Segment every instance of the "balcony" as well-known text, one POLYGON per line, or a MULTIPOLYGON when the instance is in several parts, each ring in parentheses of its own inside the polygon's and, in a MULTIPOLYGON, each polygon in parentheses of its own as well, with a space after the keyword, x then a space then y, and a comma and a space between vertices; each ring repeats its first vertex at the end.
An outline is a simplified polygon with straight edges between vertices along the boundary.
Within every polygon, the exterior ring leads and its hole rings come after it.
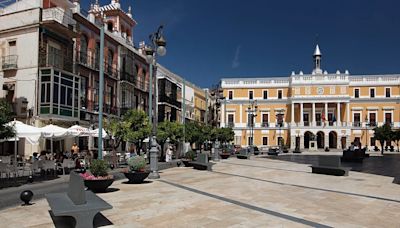
POLYGON ((304 121, 304 126, 310 126, 310 122, 308 121, 304 121))
POLYGON ((269 122, 262 122, 261 125, 261 127, 269 127, 269 122))
POLYGON ((105 61, 104 66, 105 66, 104 73, 110 76, 110 77, 117 78, 118 78, 119 71, 118 71, 116 67, 111 64, 106 64, 106 63, 105 61))
POLYGON ((392 127, 395 125, 391 122, 386 122, 383 124, 391 127, 392 127))
POLYGON ((159 102, 164 102, 177 107, 179 108, 181 107, 181 103, 175 99, 171 97, 167 96, 163 94, 159 94, 159 102))
POLYGON ((276 125, 276 127, 281 128, 279 127, 284 127, 284 123, 282 122, 277 122, 276 125))
POLYGON ((147 81, 141 80, 137 79, 139 80, 136 80, 136 88, 137 88, 143 91, 148 92, 149 90, 149 83, 147 81))
POLYGON ((361 122, 353 122, 353 127, 361 127, 361 122))
POLYGON ((39 66, 42 67, 53 67, 70 72, 73 72, 73 65, 72 56, 69 56, 61 54, 61 50, 60 52, 56 52, 50 51, 51 52, 44 53, 40 53, 39 58, 39 66))
POLYGON ((247 127, 255 127, 255 124, 253 123, 247 123, 247 127))
POLYGON ((70 25, 75 25, 76 23, 76 21, 72 18, 72 14, 69 15, 66 11, 61 8, 55 7, 53 8, 51 8, 43 9, 42 14, 42 21, 55 21, 64 26, 68 28, 69 28, 70 25))
POLYGON ((322 121, 316 121, 316 126, 322 126, 322 121))
MULTIPOLYGON (((118 115, 118 108, 107 104, 104 104, 103 107, 103 113, 107 114, 118 115)), ((98 112, 99 110, 99 106, 98 102, 91 101, 87 101, 88 106, 86 110, 90 112, 98 112)))
POLYGON ((369 122, 368 125, 370 127, 376 127, 377 125, 377 123, 375 122, 369 122))
POLYGON ((136 83, 136 82, 135 78, 133 74, 130 74, 126 72, 122 72, 120 75, 120 80, 122 81, 126 81, 131 83, 135 85, 136 83))
POLYGON ((96 50, 92 49, 87 49, 87 50, 80 51, 82 50, 78 50, 78 55, 76 55, 76 60, 79 64, 97 71, 99 70, 99 55, 96 50))
POLYGON ((334 126, 334 122, 332 121, 328 121, 329 126, 334 126))
POLYGON ((232 128, 234 128, 235 124, 232 122, 228 122, 227 127, 232 128))
POLYGON ((18 68, 17 64, 18 60, 18 56, 16 55, 10 55, 6 56, 3 56, 2 59, 2 70, 16 70, 18 68))

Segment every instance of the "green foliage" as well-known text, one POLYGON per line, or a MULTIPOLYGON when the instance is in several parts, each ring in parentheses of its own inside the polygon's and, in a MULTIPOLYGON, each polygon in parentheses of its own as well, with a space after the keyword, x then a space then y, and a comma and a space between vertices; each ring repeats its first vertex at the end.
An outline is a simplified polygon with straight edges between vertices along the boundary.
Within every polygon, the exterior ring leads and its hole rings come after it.
POLYGON ((16 132, 14 126, 10 125, 5 125, 8 123, 13 120, 12 119, 13 113, 10 104, 3 99, 0 99, 0 140, 5 139, 11 138, 15 137, 16 132))
POLYGON ((374 128, 374 138, 379 141, 380 141, 381 147, 381 152, 383 155, 384 147, 384 142, 390 140, 391 140, 392 132, 391 134, 391 129, 390 125, 386 125, 385 123, 385 125, 378 127, 374 128))
POLYGON ((188 151, 185 155, 185 158, 192 161, 194 160, 196 156, 196 152, 195 152, 192 150, 188 151))
POLYGON ((393 131, 392 134, 392 139, 395 143, 396 142, 397 147, 397 151, 400 152, 399 144, 400 138, 400 130, 395 130, 397 131, 393 131))
POLYGON ((93 160, 90 167, 90 171, 95 177, 102 176, 107 176, 108 174, 108 163, 106 161, 102 160, 93 160))
POLYGON ((209 134, 204 132, 202 126, 195 122, 188 122, 190 123, 186 123, 186 140, 192 144, 195 143, 199 145, 201 145, 207 138, 207 134, 209 134))
POLYGON ((128 163, 129 169, 130 167, 130 171, 140 171, 144 169, 146 165, 146 161, 144 157, 145 156, 136 156, 129 158, 128 163))
POLYGON ((163 143, 169 138, 171 144, 175 144, 179 142, 183 137, 183 126, 181 123, 175 122, 165 121, 158 124, 157 136, 157 140, 158 140, 163 143))
POLYGON ((126 141, 137 143, 142 141, 150 135, 151 129, 151 125, 148 117, 144 111, 140 110, 135 110, 131 109, 120 119, 113 119, 108 122, 105 122, 105 127, 106 131, 110 133, 115 138, 116 142, 114 146, 118 147, 120 142, 123 140, 126 141))
POLYGON ((217 138, 220 142, 224 143, 227 143, 233 141, 234 139, 234 133, 232 129, 233 128, 214 128, 213 131, 212 135, 213 137, 212 141, 215 141, 217 138))

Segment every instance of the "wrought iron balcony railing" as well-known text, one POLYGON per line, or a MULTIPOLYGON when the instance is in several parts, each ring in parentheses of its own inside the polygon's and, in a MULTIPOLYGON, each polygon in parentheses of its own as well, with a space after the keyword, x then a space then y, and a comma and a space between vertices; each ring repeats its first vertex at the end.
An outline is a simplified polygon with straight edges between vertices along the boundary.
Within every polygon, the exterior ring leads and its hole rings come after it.
POLYGON ((17 63, 18 61, 18 56, 16 55, 10 55, 6 56, 3 56, 2 59, 2 69, 5 70, 10 70, 17 69, 18 67, 17 63))

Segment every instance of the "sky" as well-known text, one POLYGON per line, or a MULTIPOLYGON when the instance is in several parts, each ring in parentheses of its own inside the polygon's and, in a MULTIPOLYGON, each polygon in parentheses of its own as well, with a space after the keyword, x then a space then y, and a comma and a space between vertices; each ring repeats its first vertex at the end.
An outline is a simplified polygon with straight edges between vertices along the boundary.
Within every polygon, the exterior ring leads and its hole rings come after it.
MULTIPOLYGON (((164 34, 167 41, 167 55, 158 59, 159 62, 173 72, 202 87, 209 87, 220 82, 220 78, 235 77, 262 77, 289 76, 292 71, 310 73, 313 68, 312 54, 318 41, 322 54, 322 69, 331 73, 348 70, 352 74, 381 74, 400 73, 400 1, 396 0, 301 0, 157 0, 120 0, 123 9, 127 11, 128 5, 132 6, 133 17, 138 23, 133 32, 134 41, 136 45, 143 40, 148 41, 148 35, 156 30, 161 23, 165 25, 164 34)), ((87 9, 92 0, 81 0, 82 5, 87 9)), ((107 4, 112 0, 100 0, 100 4, 107 4)))

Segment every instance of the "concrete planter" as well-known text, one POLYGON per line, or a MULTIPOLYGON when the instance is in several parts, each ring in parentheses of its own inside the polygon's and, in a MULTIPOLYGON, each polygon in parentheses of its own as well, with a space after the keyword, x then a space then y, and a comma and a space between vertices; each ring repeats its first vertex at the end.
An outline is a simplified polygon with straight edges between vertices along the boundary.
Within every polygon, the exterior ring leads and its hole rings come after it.
POLYGON ((84 180, 84 184, 87 188, 93 192, 98 193, 106 192, 106 190, 114 181, 114 179, 106 179, 102 180, 84 180))
POLYGON ((129 180, 128 183, 138 184, 143 183, 144 180, 149 176, 150 172, 148 171, 144 171, 142 172, 124 172, 125 177, 129 180))
POLYGON ((230 153, 221 153, 220 155, 221 159, 228 159, 230 157, 230 153))

